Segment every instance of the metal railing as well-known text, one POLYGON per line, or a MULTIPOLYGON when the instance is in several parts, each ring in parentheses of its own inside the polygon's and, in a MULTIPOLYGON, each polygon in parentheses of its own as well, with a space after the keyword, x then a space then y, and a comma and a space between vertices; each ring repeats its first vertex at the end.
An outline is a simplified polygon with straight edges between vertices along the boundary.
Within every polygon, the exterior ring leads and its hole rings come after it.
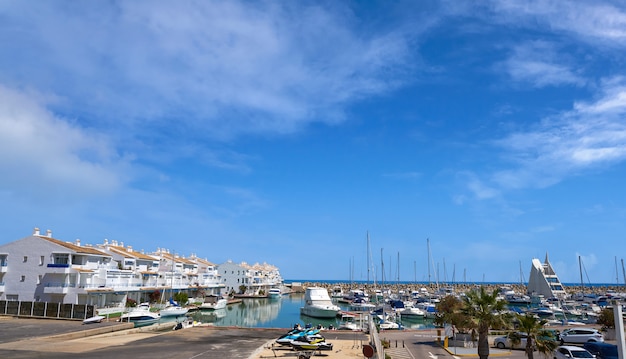
POLYGON ((52 318, 50 319, 66 319, 83 320, 94 316, 96 312, 95 306, 91 305, 77 304, 69 304, 49 302, 19 301, 14 301, 0 300, 0 315, 11 315, 23 317, 52 318))

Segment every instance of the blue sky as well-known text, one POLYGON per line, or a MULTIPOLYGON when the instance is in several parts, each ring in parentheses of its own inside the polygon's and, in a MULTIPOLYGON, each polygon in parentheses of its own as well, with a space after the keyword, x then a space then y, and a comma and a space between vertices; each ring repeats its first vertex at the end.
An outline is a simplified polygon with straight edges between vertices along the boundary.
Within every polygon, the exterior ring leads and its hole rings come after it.
POLYGON ((33 227, 52 230, 55 238, 94 244, 113 239, 149 252, 161 247, 183 255, 196 254, 218 264, 227 260, 274 263, 286 279, 368 280, 367 232, 370 237, 370 280, 412 280, 517 282, 528 277, 532 258, 549 258, 563 282, 580 283, 579 256, 584 266, 583 282, 624 283, 621 261, 626 254, 626 4, 616 1, 498 1, 471 2, 451 1, 267 1, 177 1, 1 2, 0 12, 0 244, 31 235, 33 227), (429 270, 427 237, 432 259, 429 270))

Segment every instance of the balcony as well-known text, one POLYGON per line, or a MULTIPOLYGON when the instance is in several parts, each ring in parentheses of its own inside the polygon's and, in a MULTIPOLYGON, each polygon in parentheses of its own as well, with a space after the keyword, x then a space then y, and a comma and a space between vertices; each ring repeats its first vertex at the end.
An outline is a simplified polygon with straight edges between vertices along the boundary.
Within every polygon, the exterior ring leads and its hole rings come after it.
POLYGON ((6 262, 2 262, 4 263, 0 263, 0 273, 6 273, 8 269, 8 266, 6 262))
POLYGON ((0 293, 3 293, 5 290, 5 284, 4 282, 0 282, 0 293))
POLYGON ((60 274, 65 274, 70 273, 71 268, 69 264, 62 264, 50 263, 52 264, 47 264, 48 270, 49 273, 60 274))
POLYGON ((60 283, 50 282, 45 285, 44 289, 44 293, 51 294, 67 294, 72 288, 76 288, 76 285, 72 283, 68 284, 69 283, 60 283))

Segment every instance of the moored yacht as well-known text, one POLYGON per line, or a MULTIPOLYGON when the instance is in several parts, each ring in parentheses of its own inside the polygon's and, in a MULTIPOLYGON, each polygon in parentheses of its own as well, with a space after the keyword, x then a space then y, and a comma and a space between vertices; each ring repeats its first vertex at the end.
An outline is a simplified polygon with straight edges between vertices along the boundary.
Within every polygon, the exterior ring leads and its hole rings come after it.
POLYGON ((150 309, 150 305, 147 303, 142 303, 127 313, 124 313, 120 318, 120 322, 133 322, 135 325, 135 327, 150 325, 158 322, 160 318, 159 313, 153 312, 150 309))
POLYGON ((305 303, 303 307, 301 307, 301 314, 311 317, 322 318, 333 318, 337 316, 340 310, 340 309, 337 305, 333 304, 326 289, 319 287, 308 287, 305 292, 305 303))
POLYGON ((206 295, 204 302, 198 307, 201 309, 215 310, 227 308, 226 307, 228 303, 228 300, 220 296, 214 295, 206 295))

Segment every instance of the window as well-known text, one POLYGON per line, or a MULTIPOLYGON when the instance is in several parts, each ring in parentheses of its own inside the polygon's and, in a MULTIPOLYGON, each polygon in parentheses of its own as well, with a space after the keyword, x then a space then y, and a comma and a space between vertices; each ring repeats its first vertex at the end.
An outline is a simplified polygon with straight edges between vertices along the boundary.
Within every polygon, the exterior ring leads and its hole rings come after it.
POLYGON ((63 253, 55 253, 54 255, 53 253, 53 258, 54 264, 69 264, 69 254, 63 253))
POLYGON ((25 256, 23 258, 23 262, 26 263, 28 258, 29 257, 25 256))
POLYGON ((38 275, 37 281, 37 285, 41 284, 42 276, 43 275, 38 275))
POLYGON ((21 282, 25 282, 25 275, 22 275, 20 280, 21 282))
POLYGON ((40 261, 39 265, 43 265, 44 263, 45 258, 44 256, 40 256, 40 261))

